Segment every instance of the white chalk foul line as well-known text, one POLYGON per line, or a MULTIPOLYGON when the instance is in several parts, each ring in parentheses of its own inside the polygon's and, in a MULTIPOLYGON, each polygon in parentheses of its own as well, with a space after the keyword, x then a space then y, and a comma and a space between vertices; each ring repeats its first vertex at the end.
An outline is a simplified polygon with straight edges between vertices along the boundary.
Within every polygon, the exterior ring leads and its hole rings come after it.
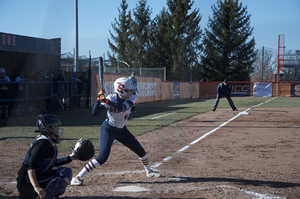
POLYGON ((172 113, 167 114, 155 117, 151 118, 133 118, 136 119, 155 119, 163 117, 174 114, 176 114, 176 112, 172 112, 172 113))
POLYGON ((261 105, 275 99, 277 97, 273 97, 275 98, 270 99, 265 102, 263 102, 257 105, 255 105, 242 112, 241 112, 237 115, 225 122, 216 128, 203 135, 189 144, 185 146, 177 151, 171 156, 169 156, 166 158, 165 158, 160 162, 155 163, 152 167, 152 168, 156 168, 158 167, 165 162, 166 162, 171 159, 176 155, 184 151, 190 147, 191 145, 195 144, 201 140, 208 136, 214 132, 218 130, 224 126, 238 117, 242 114, 248 113, 246 112, 250 110, 253 108, 261 105))
POLYGON ((220 185, 218 186, 217 185, 217 189, 218 187, 222 188, 227 188, 234 189, 240 191, 241 191, 250 195, 255 195, 253 196, 258 197, 258 199, 281 199, 281 197, 276 196, 272 196, 264 194, 257 193, 243 189, 230 186, 224 185, 220 185))

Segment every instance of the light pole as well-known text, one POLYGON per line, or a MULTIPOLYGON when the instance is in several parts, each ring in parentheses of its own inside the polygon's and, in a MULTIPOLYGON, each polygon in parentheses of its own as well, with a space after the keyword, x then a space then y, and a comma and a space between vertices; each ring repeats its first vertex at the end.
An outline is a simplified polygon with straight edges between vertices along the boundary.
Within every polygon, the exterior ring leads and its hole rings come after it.
POLYGON ((75 0, 75 43, 74 58, 74 65, 73 72, 74 72, 78 71, 79 67, 78 66, 78 0, 75 0))

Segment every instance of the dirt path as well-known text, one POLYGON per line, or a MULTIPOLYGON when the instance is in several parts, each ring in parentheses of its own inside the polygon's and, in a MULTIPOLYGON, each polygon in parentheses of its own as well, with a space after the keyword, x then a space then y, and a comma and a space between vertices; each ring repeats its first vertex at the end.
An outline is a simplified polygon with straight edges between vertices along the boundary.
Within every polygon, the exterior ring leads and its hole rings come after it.
MULTIPOLYGON (((120 144, 113 145, 111 155, 106 163, 85 177, 84 186, 78 187, 69 186, 62 198, 71 198, 75 199, 92 198, 197 198, 300 198, 300 131, 299 108, 254 108, 249 111, 250 115, 240 115, 231 121, 227 122, 244 110, 235 113, 229 109, 218 109, 218 111, 201 114, 140 136, 138 139, 147 152, 151 162, 164 177, 156 179, 146 179, 143 168, 136 155, 120 144), (151 191, 139 192, 116 192, 112 190, 124 186, 137 186, 149 189, 151 191), (203 135, 217 128, 225 122, 229 123, 202 139, 198 139, 203 135), (197 138, 199 142, 193 143, 197 138)), ((5 140, 0 140, 0 156, 1 160, 0 169, 2 174, 0 182, 0 198, 15 198, 18 194, 14 184, 17 172, 28 147, 5 140)), ((75 176, 87 162, 75 161, 68 165, 72 168, 75 176)))

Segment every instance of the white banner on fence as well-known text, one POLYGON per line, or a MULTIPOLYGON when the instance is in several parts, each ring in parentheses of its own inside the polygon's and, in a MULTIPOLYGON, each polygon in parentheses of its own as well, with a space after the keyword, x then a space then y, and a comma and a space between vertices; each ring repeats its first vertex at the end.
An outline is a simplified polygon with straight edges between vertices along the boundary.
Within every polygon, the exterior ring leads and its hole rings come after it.
POLYGON ((256 97, 272 97, 272 83, 270 82, 254 82, 253 85, 253 96, 256 97))

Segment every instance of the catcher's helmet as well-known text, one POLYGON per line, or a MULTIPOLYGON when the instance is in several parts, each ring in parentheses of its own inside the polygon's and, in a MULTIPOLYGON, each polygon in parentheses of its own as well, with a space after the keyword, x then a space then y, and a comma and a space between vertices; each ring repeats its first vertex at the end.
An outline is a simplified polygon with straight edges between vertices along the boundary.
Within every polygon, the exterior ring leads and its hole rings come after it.
POLYGON ((62 124, 59 118, 56 116, 54 115, 44 114, 42 115, 38 115, 36 122, 37 130, 34 132, 39 132, 42 134, 50 136, 51 139, 56 143, 60 143, 61 141, 61 137, 63 133, 63 128, 60 128, 58 127, 62 124))
POLYGON ((132 90, 136 89, 136 86, 134 86, 131 80, 131 79, 125 77, 121 77, 117 79, 114 83, 114 89, 115 93, 116 93, 122 96, 126 96, 127 95, 127 91, 125 90, 129 89, 133 89, 132 90))

